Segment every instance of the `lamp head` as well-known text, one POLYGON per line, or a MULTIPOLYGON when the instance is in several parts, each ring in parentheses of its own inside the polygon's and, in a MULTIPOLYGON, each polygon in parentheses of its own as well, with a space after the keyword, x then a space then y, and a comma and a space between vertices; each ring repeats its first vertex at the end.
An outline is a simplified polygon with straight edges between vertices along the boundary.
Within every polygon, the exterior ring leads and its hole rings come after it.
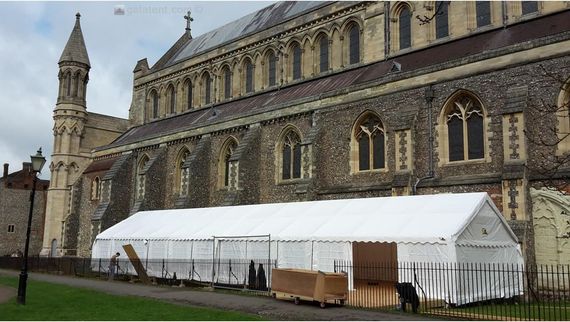
POLYGON ((46 162, 46 161, 45 157, 43 157, 41 149, 41 147, 40 147, 36 155, 31 156, 31 158, 32 168, 34 172, 41 172, 41 170, 46 162))

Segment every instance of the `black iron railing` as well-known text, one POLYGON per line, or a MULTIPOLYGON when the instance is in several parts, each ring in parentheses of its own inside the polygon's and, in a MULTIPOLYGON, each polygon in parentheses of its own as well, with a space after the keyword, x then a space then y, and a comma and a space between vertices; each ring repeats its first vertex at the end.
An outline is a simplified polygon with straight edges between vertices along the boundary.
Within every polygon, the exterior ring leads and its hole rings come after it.
POLYGON ((441 315, 456 318, 483 320, 568 320, 570 316, 570 265, 533 265, 465 263, 356 263, 344 261, 335 261, 335 272, 347 272, 350 277, 347 305, 362 308, 415 311, 426 314, 441 315))
MULTIPOLYGON (((349 281, 346 305, 353 307, 392 311, 403 310, 425 314, 443 316, 454 319, 499 320, 555 320, 564 321, 570 319, 570 265, 532 265, 461 263, 389 263, 334 261, 334 272, 346 272, 349 281)), ((152 281, 159 284, 209 286, 249 291, 266 295, 270 294, 272 268, 277 267, 277 261, 265 259, 241 260, 230 259, 218 260, 207 259, 197 260, 150 259, 141 261, 152 281)), ((29 260, 29 271, 109 279, 110 260, 73 257, 59 257, 55 258, 32 256, 29 260)), ((115 279, 126 280, 137 279, 137 274, 128 259, 120 258, 117 263, 115 279)), ((0 268, 19 270, 22 258, 14 257, 0 257, 0 268)))

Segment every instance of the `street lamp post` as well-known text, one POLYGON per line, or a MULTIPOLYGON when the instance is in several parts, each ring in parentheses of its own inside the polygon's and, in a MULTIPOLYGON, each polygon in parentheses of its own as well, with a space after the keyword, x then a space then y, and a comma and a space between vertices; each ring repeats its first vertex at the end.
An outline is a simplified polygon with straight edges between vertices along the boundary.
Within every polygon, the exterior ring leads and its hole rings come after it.
POLYGON ((30 198, 30 204, 28 220, 27 227, 26 240, 24 252, 24 256, 22 261, 22 265, 21 272, 19 278, 19 282, 17 299, 17 303, 23 305, 25 304, 27 281, 27 275, 28 254, 32 220, 34 200, 37 180, 37 173, 40 173, 46 161, 46 159, 42 156, 41 147, 37 152, 37 154, 31 157, 33 179, 33 183, 30 198))

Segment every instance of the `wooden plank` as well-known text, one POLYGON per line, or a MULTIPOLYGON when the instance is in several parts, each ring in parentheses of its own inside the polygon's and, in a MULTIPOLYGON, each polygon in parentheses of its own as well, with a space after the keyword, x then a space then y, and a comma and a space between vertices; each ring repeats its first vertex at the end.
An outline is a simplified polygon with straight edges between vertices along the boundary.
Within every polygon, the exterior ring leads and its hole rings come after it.
POLYGON ((124 249, 130 261, 134 268, 137 273, 139 279, 145 284, 150 284, 150 280, 142 263, 139 258, 136 252, 131 244, 126 244, 128 245, 123 245, 123 249, 124 249))

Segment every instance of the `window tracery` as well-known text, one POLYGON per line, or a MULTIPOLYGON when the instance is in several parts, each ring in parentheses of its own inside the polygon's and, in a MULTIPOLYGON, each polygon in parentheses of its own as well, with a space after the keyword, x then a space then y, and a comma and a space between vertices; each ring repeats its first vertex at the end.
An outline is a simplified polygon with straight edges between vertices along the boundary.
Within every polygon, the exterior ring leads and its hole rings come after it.
POLYGON ((231 168, 230 159, 234 153, 237 146, 237 141, 232 137, 226 141, 223 147, 220 159, 220 175, 221 179, 220 182, 220 186, 224 187, 228 187, 230 183, 230 178, 231 174, 230 172, 231 168))
POLYGON ((285 180, 301 178, 301 141, 300 137, 298 133, 292 129, 289 129, 283 137, 282 135, 281 150, 281 179, 285 180))
POLYGON ((353 137, 356 144, 358 164, 358 171, 365 171, 385 168, 385 132, 384 127, 380 119, 377 115, 370 113, 361 118, 355 127, 354 137, 353 137))
POLYGON ((447 128, 448 148, 449 158, 449 162, 458 161, 480 159, 484 158, 485 154, 484 133, 484 111, 482 106, 477 99, 464 93, 452 101, 445 116, 445 120, 447 128))

